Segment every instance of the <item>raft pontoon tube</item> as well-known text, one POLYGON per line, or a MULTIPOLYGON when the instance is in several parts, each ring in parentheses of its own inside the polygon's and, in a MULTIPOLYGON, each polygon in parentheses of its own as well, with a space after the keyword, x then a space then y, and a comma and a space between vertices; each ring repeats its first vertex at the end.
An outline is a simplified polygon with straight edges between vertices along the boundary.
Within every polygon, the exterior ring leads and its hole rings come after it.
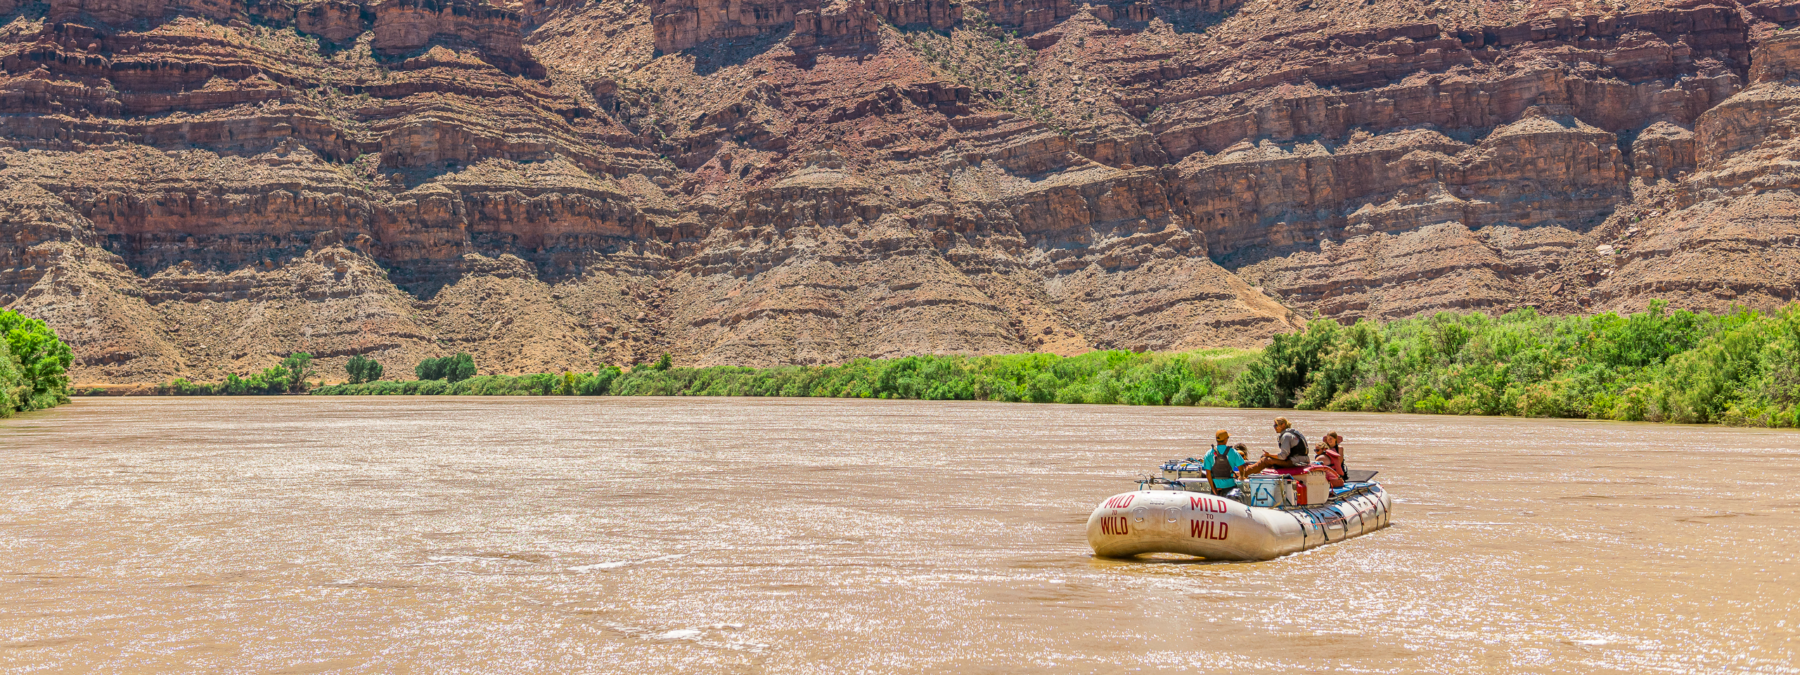
POLYGON ((1103 557, 1126 557, 1155 552, 1178 553, 1219 560, 1266 560, 1359 536, 1388 526, 1393 500, 1377 482, 1351 482, 1333 490, 1325 503, 1309 506, 1254 506, 1186 487, 1201 482, 1153 480, 1143 481, 1144 489, 1112 496, 1093 511, 1088 522, 1088 540, 1096 555, 1103 557))

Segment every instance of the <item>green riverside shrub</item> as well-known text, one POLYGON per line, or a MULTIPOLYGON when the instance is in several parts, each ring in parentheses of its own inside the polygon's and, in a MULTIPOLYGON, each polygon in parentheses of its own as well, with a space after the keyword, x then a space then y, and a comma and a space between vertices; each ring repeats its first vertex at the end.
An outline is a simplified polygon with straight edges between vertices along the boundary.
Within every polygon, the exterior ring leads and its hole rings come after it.
POLYGON ((384 367, 374 359, 367 358, 361 355, 352 355, 345 365, 349 383, 358 384, 380 380, 383 375, 384 367))
POLYGON ((69 402, 70 384, 67 372, 72 363, 72 352, 43 321, 27 318, 11 310, 0 310, 0 418, 19 412, 49 408, 69 402))
POLYGON ((300 392, 305 391, 307 384, 307 377, 312 374, 312 358, 310 354, 305 352, 299 352, 288 355, 282 362, 280 368, 285 371, 289 392, 300 392))
POLYGON ((419 380, 443 380, 454 383, 471 378, 476 375, 476 367, 471 355, 459 351, 456 355, 447 357, 423 359, 415 368, 415 374, 419 380))
POLYGON ((182 378, 176 378, 160 388, 161 393, 173 395, 269 395, 286 393, 294 390, 294 373, 285 364, 267 368, 260 372, 243 376, 228 374, 222 383, 195 383, 182 378))

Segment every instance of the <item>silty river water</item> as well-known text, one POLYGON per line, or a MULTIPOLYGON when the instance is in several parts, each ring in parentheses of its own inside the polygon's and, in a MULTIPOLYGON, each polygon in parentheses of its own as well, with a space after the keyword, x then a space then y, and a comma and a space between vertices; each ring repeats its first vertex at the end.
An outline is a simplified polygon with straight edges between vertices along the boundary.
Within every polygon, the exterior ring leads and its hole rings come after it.
POLYGON ((1666 425, 1429 416, 1285 413, 1313 438, 1340 430, 1352 468, 1376 469, 1397 500, 1391 529, 1272 562, 1115 561, 1092 558, 1083 527, 1093 507, 1166 459, 1196 454, 1218 428, 1267 449, 1273 412, 1179 408, 771 399, 288 397, 81 399, 66 407, 0 421, 0 672, 692 672, 696 673, 1217 671, 1222 672, 1800 672, 1800 433, 1666 425))

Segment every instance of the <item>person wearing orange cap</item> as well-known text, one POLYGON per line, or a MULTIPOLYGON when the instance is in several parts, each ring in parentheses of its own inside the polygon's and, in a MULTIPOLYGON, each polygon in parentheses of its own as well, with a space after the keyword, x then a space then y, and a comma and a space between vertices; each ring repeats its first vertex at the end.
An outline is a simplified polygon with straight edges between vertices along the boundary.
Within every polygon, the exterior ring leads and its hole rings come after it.
POLYGON ((1226 430, 1219 430, 1216 434, 1216 444, 1214 449, 1208 453, 1202 461, 1202 466, 1206 469, 1214 494, 1225 495, 1237 487, 1237 473, 1245 464, 1244 458, 1228 444, 1230 433, 1226 430))

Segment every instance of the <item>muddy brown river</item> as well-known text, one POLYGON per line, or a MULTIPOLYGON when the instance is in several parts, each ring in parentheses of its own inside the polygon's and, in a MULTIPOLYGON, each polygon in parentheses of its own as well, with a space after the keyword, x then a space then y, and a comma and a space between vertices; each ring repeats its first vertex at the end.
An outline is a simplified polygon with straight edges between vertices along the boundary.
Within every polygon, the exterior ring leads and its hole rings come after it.
POLYGON ((1602 422, 1289 412, 1309 436, 1342 431, 1352 468, 1376 469, 1397 500, 1391 529, 1267 563, 1095 560, 1083 533, 1090 509, 1166 459, 1194 454, 1222 426, 1258 449, 1272 442, 1268 411, 968 403, 733 399, 399 398, 80 399, 66 407, 0 421, 0 672, 680 673, 1306 671, 1369 673, 1800 672, 1800 433, 1602 422))

